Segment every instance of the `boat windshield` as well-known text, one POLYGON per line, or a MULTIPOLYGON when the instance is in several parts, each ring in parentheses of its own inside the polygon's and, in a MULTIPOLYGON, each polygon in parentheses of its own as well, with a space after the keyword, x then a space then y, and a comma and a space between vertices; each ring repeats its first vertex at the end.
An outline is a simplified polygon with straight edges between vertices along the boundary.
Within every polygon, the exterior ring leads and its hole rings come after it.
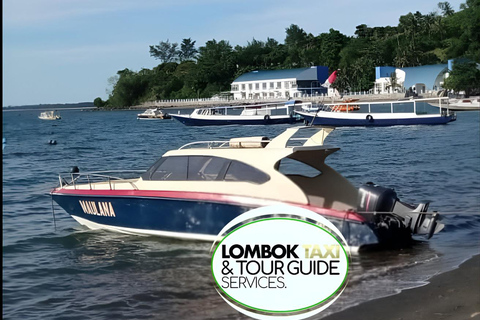
POLYGON ((142 175, 143 180, 162 181, 240 181, 258 184, 262 184, 270 179, 269 175, 263 172, 258 169, 239 161, 219 157, 209 156, 172 156, 170 157, 163 157, 142 175))

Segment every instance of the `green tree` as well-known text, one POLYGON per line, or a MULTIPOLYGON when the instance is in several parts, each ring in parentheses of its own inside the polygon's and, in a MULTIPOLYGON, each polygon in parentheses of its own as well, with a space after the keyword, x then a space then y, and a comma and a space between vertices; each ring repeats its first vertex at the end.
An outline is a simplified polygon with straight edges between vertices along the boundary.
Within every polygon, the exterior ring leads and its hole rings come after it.
POLYGON ((230 89, 230 85, 233 80, 236 69, 236 57, 232 47, 228 41, 222 40, 218 42, 214 39, 207 42, 204 46, 199 48, 199 54, 197 60, 198 67, 197 72, 197 76, 199 80, 199 86, 204 91, 201 93, 202 97, 209 97, 222 91, 230 89))
POLYGON ((467 97, 474 93, 480 93, 480 71, 479 66, 476 62, 470 61, 460 61, 456 60, 453 65, 452 69, 449 73, 449 77, 445 79, 443 86, 447 89, 450 89, 457 93, 461 91, 464 91, 467 97))
POLYGON ((480 0, 468 0, 463 4, 461 6, 461 10, 453 15, 445 18, 445 23, 448 37, 445 41, 447 45, 447 55, 452 58, 464 56, 474 61, 480 62, 480 0))
POLYGON ((166 40, 168 41, 162 41, 157 45, 149 46, 150 48, 150 55, 154 57, 154 58, 162 61, 163 62, 170 62, 175 61, 179 59, 179 50, 177 49, 178 45, 178 43, 170 43, 168 39, 166 40))
POLYGON ((344 47, 348 44, 349 38, 338 31, 330 28, 329 33, 323 33, 318 36, 318 39, 321 43, 319 52, 318 53, 320 58, 318 62, 319 64, 327 66, 331 69, 338 69, 340 62, 340 53, 344 47))
POLYGON ((391 88, 393 93, 395 90, 395 88, 400 87, 402 86, 398 83, 398 80, 396 72, 392 72, 390 75, 390 77, 388 79, 388 83, 386 84, 386 88, 390 89, 391 88))
POLYGON ((247 42, 247 45, 243 47, 241 46, 235 46, 236 57, 236 61, 239 67, 243 69, 243 68, 247 67, 251 69, 259 69, 257 68, 265 69, 269 67, 268 63, 266 59, 268 52, 269 51, 264 42, 259 41, 254 38, 252 41, 247 42))
POLYGON ((272 38, 267 38, 267 42, 266 40, 265 45, 266 48, 268 53, 266 55, 265 60, 265 64, 268 65, 273 68, 281 68, 287 56, 287 52, 284 44, 280 44, 279 42, 272 38))
POLYGON ((307 41, 307 33, 303 29, 293 23, 289 28, 286 28, 286 32, 285 45, 287 52, 287 57, 283 65, 290 68, 295 68, 302 67, 302 51, 307 41))
POLYGON ((442 15, 445 16, 452 16, 455 12, 449 2, 439 2, 438 4, 438 8, 442 11, 442 15))
POLYGON ((179 59, 181 61, 194 60, 198 51, 195 47, 195 45, 196 41, 192 41, 192 40, 193 39, 189 38, 187 39, 183 39, 181 45, 180 44, 179 59))
POLYGON ((145 93, 148 87, 148 79, 141 73, 137 73, 132 71, 127 69, 116 72, 119 77, 117 81, 110 97, 109 98, 109 107, 124 107, 136 105, 143 101, 141 99, 145 93))
POLYGON ((103 108, 106 104, 105 100, 104 102, 100 97, 98 97, 94 99, 93 103, 95 107, 99 108, 103 108))

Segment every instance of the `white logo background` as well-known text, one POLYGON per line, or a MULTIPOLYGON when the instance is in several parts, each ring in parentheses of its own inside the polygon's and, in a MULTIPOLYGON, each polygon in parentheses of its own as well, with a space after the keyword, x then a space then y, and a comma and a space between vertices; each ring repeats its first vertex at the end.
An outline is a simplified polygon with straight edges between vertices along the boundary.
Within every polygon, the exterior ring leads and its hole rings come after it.
POLYGON ((222 241, 213 245, 212 270, 213 276, 218 286, 217 291, 232 307, 245 314, 258 319, 266 319, 275 316, 291 319, 302 319, 322 311, 335 301, 346 286, 348 270, 348 248, 342 235, 332 223, 318 214, 302 208, 283 205, 259 208, 243 214, 232 221, 222 230, 221 235, 234 226, 238 228, 224 237, 222 241), (235 259, 230 253, 240 255, 239 246, 244 248, 248 245, 253 246, 269 245, 271 249, 277 245, 277 257, 261 258, 248 256, 235 259), (294 247, 295 255, 278 258, 287 246, 294 247), (229 251, 232 246, 237 249, 229 251), (306 219, 311 219, 307 224, 306 219), (263 266, 263 270, 258 268, 263 266))

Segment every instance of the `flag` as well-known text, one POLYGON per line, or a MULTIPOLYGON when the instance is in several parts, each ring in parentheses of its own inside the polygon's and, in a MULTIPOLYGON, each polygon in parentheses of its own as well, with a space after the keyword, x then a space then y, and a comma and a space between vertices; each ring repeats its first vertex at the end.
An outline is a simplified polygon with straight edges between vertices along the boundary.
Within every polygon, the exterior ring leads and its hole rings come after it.
POLYGON ((335 70, 322 85, 324 87, 329 88, 332 83, 336 80, 337 74, 337 70, 335 70))

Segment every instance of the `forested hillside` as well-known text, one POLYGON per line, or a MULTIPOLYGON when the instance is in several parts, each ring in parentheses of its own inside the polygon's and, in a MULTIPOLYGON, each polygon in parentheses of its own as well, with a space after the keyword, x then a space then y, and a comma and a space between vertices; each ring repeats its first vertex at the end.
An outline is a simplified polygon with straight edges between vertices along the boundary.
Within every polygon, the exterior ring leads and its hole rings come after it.
MULTIPOLYGON (((446 63, 448 59, 465 58, 471 61, 480 62, 480 0, 467 0, 456 13, 448 2, 441 2, 427 14, 416 12, 399 17, 398 26, 372 27, 362 24, 358 25, 353 36, 347 36, 334 29, 317 35, 309 33, 295 24, 286 28, 284 43, 269 38, 264 41, 253 39, 244 46, 232 46, 228 40, 211 40, 199 47, 195 47, 196 41, 189 38, 183 40, 181 44, 162 41, 157 45, 150 45, 150 55, 160 63, 156 68, 137 71, 126 69, 120 71, 108 81, 112 84, 112 90, 107 101, 97 98, 94 103, 98 106, 121 107, 136 105, 146 101, 165 99, 177 99, 209 97, 223 91, 229 91, 231 82, 241 74, 254 70, 297 68, 319 65, 329 67, 330 71, 340 69, 335 85, 339 90, 360 91, 372 89, 375 78, 375 66, 385 66, 408 67, 441 63, 446 63)), ((480 87, 478 70, 471 75, 470 85, 480 87)))

